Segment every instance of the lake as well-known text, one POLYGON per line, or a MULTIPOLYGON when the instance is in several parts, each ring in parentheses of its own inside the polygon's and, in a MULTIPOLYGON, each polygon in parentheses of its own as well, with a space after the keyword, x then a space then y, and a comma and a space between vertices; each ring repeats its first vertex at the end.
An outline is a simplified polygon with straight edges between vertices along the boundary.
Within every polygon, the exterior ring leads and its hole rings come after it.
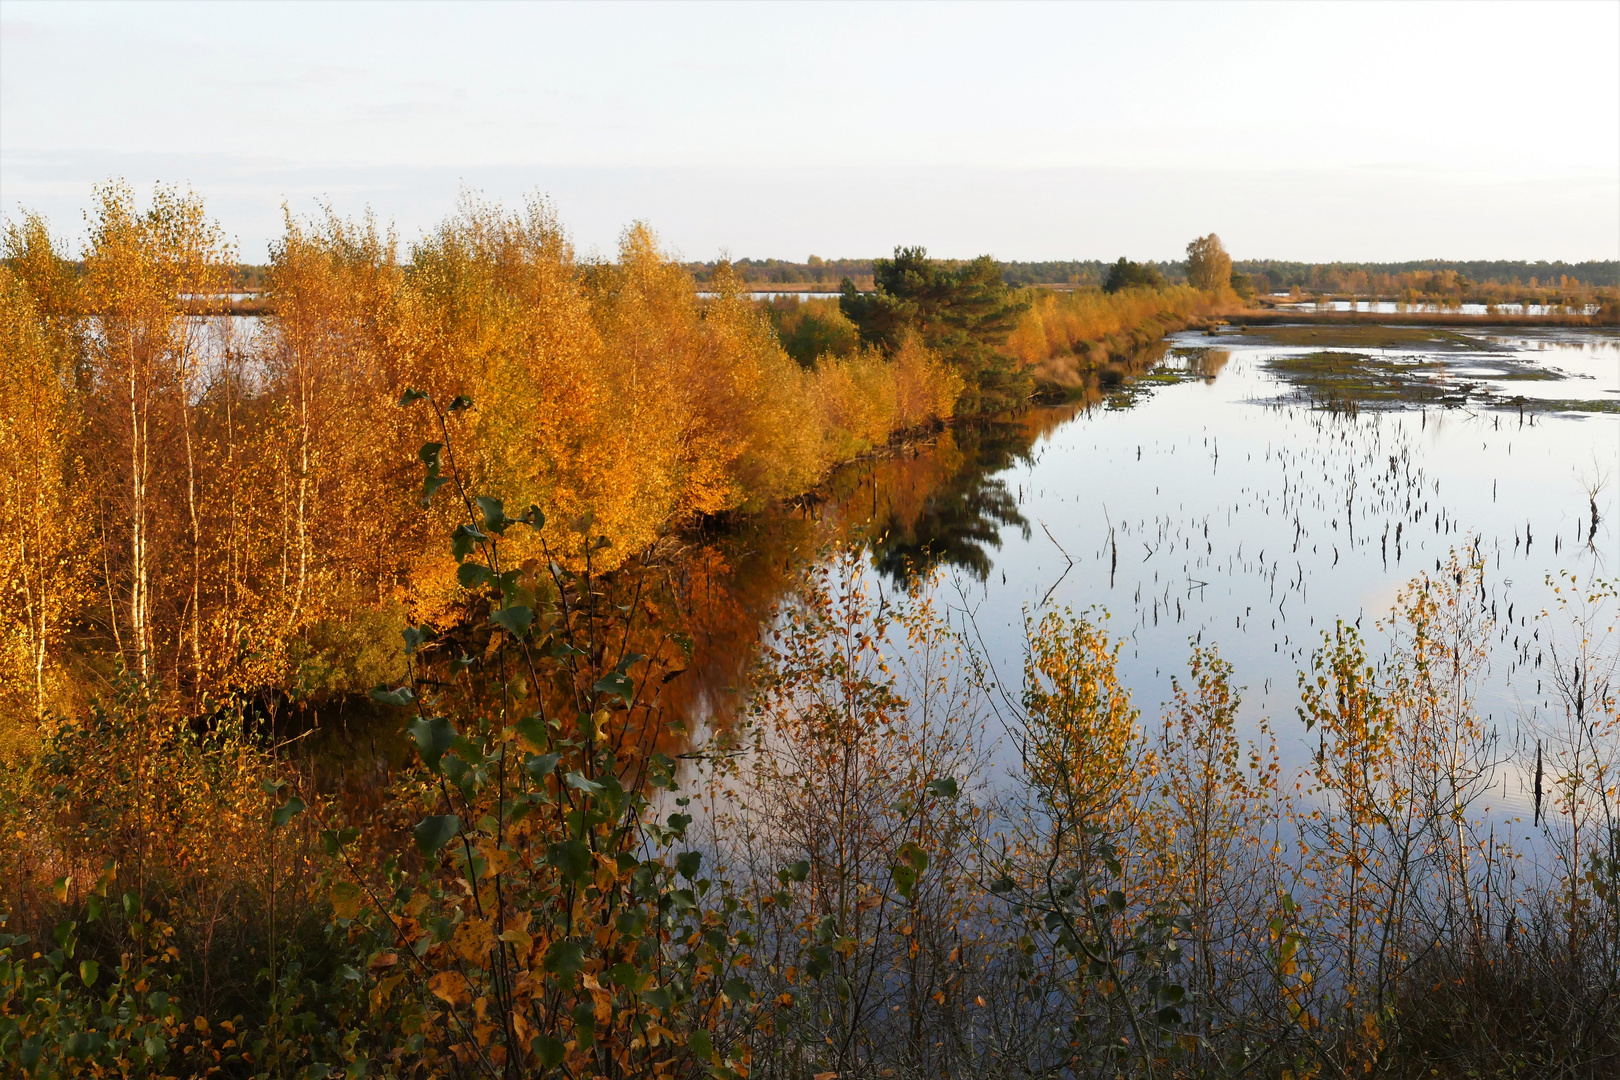
MULTIPOLYGON (((1491 664, 1476 701, 1512 749, 1555 706, 1543 665, 1549 632, 1535 617, 1551 603, 1550 575, 1614 576, 1620 514, 1620 335, 1605 331, 1286 326, 1172 335, 1148 358, 1141 376, 1081 403, 1031 409, 1014 418, 948 431, 928 445, 840 471, 822 502, 769 513, 715 543, 716 571, 702 581, 721 636, 710 637, 704 685, 715 700, 741 681, 735 658, 751 618, 766 618, 793 570, 830 537, 861 537, 873 576, 887 588, 903 579, 909 562, 937 562, 957 618, 969 613, 993 665, 1016 684, 1021 666, 1024 616, 1053 606, 1107 613, 1110 633, 1123 641, 1121 676, 1151 726, 1195 640, 1215 644, 1235 667, 1248 731, 1269 716, 1286 766, 1304 767, 1313 744, 1296 715, 1299 671, 1338 619, 1358 625, 1375 655, 1386 640, 1377 627, 1408 580, 1471 548, 1485 561, 1489 605, 1497 620, 1491 664)), ((1517 812, 1530 798, 1519 768, 1502 769, 1499 808, 1517 812)))

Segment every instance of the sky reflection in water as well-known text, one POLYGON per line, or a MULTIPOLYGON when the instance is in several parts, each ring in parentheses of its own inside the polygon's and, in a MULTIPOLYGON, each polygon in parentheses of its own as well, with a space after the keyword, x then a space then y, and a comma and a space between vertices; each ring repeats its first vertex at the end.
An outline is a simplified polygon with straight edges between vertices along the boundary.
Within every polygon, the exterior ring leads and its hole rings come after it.
MULTIPOLYGON (((1110 634, 1123 639, 1122 676, 1150 724, 1184 668, 1192 639, 1213 642, 1236 668, 1246 731, 1269 715, 1287 765, 1304 766, 1310 748, 1297 715, 1297 674, 1338 618, 1359 625, 1375 654, 1387 640, 1376 627, 1409 579, 1475 542, 1483 558, 1499 636, 1477 705, 1513 742, 1522 720, 1550 707, 1549 686, 1538 681, 1536 615, 1549 605, 1548 575, 1615 576, 1620 510, 1620 337, 1595 331, 1465 331, 1432 342, 1397 341, 1382 350, 1269 339, 1259 334, 1176 335, 1160 365, 1129 389, 1056 423, 1029 443, 1029 425, 963 436, 963 449, 983 459, 930 492, 910 531, 874 544, 874 566, 893 582, 906 561, 930 552, 947 566, 947 595, 969 607, 996 667, 1015 684, 1020 671, 1023 614, 1046 605, 1107 611, 1110 634), (1332 347, 1407 364, 1417 389, 1334 410, 1318 407, 1321 386, 1290 382, 1289 361, 1332 347), (1590 542, 1588 485, 1596 481, 1601 521, 1590 542), (1537 406, 1537 401, 1575 402, 1582 411, 1537 406), (1111 574, 1110 526, 1118 555, 1111 574)), ((1521 808, 1529 798, 1516 774, 1506 773, 1497 806, 1521 808)))

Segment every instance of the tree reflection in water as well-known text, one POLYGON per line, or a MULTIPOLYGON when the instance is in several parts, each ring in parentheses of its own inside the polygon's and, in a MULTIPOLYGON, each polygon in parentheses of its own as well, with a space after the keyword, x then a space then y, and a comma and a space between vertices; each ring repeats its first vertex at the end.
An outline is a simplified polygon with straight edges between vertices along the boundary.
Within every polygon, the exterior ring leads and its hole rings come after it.
POLYGON ((1027 539, 1031 523, 1018 511, 1018 500, 1000 474, 1028 459, 1033 440, 1026 425, 1000 418, 958 428, 947 434, 953 444, 951 451, 961 464, 929 491, 911 513, 891 503, 872 523, 867 534, 873 567, 894 583, 902 583, 912 574, 944 566, 966 571, 983 582, 993 566, 989 551, 999 547, 1002 528, 1017 527, 1027 539))

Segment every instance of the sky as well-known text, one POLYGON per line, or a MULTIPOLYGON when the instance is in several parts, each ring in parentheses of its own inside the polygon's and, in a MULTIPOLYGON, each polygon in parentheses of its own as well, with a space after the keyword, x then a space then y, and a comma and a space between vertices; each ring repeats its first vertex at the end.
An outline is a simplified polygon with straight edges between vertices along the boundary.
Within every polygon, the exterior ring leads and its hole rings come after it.
POLYGON ((41 211, 67 242, 79 243, 94 184, 122 177, 143 194, 160 182, 196 189, 248 262, 262 261, 291 212, 374 213, 408 242, 452 212, 464 191, 514 206, 536 193, 550 198, 581 251, 611 255, 626 224, 646 220, 682 259, 863 257, 918 243, 940 257, 1176 259, 1190 238, 1215 230, 1235 256, 1309 260, 1620 259, 1620 2, 1511 4, 1157 3, 999 4, 41 3, 0 0, 0 212, 41 211))

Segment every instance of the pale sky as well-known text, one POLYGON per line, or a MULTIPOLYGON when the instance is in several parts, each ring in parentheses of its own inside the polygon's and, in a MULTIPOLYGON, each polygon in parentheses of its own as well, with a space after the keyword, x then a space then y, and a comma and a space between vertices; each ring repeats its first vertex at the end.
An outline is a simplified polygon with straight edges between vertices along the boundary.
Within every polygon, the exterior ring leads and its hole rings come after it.
POLYGON ((920 242, 937 255, 1011 258, 1177 258, 1190 237, 1216 230, 1237 257, 1375 260, 1422 258, 1620 259, 1620 2, 1421 4, 819 4, 42 3, 0 0, 0 208, 42 210, 62 237, 77 241, 94 182, 124 176, 144 194, 158 181, 196 188, 249 262, 261 260, 281 226, 281 203, 307 214, 323 199, 347 215, 371 208, 409 241, 452 211, 464 186, 513 205, 531 191, 550 195, 581 249, 610 252, 627 222, 646 219, 683 258, 865 256, 920 242))

